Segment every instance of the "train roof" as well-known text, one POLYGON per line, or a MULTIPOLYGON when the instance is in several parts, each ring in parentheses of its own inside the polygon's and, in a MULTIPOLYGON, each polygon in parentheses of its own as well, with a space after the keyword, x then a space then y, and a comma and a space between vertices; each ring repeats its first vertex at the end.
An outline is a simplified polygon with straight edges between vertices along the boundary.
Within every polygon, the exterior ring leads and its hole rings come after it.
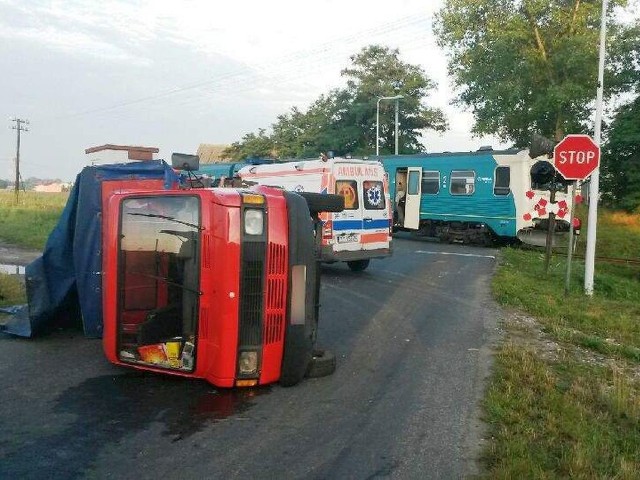
POLYGON ((426 152, 413 154, 393 155, 388 155, 372 156, 371 159, 376 159, 385 160, 397 158, 400 159, 423 158, 459 157, 462 156, 475 156, 498 155, 515 155, 527 149, 510 148, 510 149, 495 150, 491 149, 485 149, 473 151, 464 151, 454 152, 450 151, 440 152, 426 152))
POLYGON ((325 159, 312 158, 310 159, 292 159, 271 164, 255 165, 246 165, 240 170, 243 172, 252 172, 259 171, 263 172, 278 171, 284 168, 298 169, 303 164, 310 168, 316 168, 323 167, 331 168, 332 165, 339 164, 344 164, 381 165, 380 159, 362 159, 338 157, 332 157, 325 159))

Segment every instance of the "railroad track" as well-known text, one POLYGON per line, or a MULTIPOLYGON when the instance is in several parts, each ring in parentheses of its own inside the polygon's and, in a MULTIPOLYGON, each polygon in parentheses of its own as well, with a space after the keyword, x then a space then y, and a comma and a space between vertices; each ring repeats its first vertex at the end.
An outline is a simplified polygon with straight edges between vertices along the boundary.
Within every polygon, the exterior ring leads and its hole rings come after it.
MULTIPOLYGON (((596 256, 595 259, 596 262, 601 262, 615 264, 627 265, 636 266, 640 266, 640 259, 621 258, 611 257, 600 257, 596 256)), ((584 260, 586 256, 579 254, 573 253, 572 258, 584 260)), ((554 254, 565 256, 567 255, 566 252, 554 252, 554 254)))
MULTIPOLYGON (((621 265, 640 266, 640 259, 636 258, 624 258, 614 257, 596 256, 595 259, 596 262, 608 263, 621 265)), ((566 247, 564 246, 560 248, 554 248, 553 253, 554 255, 567 256, 566 247)), ((526 250, 545 251, 542 248, 523 244, 519 247, 526 250)), ((585 259, 585 255, 573 253, 571 258, 583 260, 585 259)))

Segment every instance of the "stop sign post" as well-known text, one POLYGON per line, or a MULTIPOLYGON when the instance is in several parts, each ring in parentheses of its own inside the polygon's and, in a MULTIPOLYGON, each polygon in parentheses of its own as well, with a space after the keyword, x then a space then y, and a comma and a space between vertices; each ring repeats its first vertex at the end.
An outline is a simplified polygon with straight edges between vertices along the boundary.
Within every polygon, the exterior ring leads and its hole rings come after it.
POLYGON ((568 135, 555 146, 553 159, 555 168, 560 172, 565 179, 570 180, 583 180, 599 167, 600 161, 600 147, 596 144, 592 138, 587 135, 574 134, 568 135))
MULTIPOLYGON (((572 215, 574 210, 575 188, 576 184, 575 180, 583 180, 593 173, 599 167, 600 161, 600 147, 592 138, 587 135, 574 134, 568 135, 555 146, 553 159, 555 167, 566 180, 574 180, 572 188, 572 202, 571 209, 572 215)), ((569 294, 570 282, 571 263, 573 240, 573 221, 571 221, 570 227, 567 257, 567 268, 565 280, 565 294, 569 294)))

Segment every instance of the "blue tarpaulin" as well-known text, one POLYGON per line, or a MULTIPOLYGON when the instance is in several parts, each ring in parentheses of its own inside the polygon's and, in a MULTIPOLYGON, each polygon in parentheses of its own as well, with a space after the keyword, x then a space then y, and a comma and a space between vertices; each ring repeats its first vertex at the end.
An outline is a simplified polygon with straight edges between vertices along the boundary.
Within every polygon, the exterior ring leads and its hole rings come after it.
POLYGON ((101 185, 103 181, 158 179, 164 180, 164 188, 174 188, 179 181, 178 175, 162 160, 149 161, 87 167, 79 174, 58 223, 48 238, 42 255, 25 268, 25 277, 28 305, 13 309, 13 317, 2 328, 2 332, 25 337, 31 337, 64 320, 81 318, 84 332, 87 337, 101 338, 103 328, 102 305, 102 218, 101 185))

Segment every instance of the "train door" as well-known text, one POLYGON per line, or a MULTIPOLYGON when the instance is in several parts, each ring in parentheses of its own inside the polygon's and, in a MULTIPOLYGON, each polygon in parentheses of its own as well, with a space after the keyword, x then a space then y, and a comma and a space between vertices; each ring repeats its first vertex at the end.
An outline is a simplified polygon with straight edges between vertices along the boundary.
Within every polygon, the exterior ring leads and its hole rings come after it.
POLYGON ((407 171, 407 184, 405 208, 404 228, 416 230, 419 228, 420 218, 421 183, 422 171, 422 167, 410 167, 407 171))

